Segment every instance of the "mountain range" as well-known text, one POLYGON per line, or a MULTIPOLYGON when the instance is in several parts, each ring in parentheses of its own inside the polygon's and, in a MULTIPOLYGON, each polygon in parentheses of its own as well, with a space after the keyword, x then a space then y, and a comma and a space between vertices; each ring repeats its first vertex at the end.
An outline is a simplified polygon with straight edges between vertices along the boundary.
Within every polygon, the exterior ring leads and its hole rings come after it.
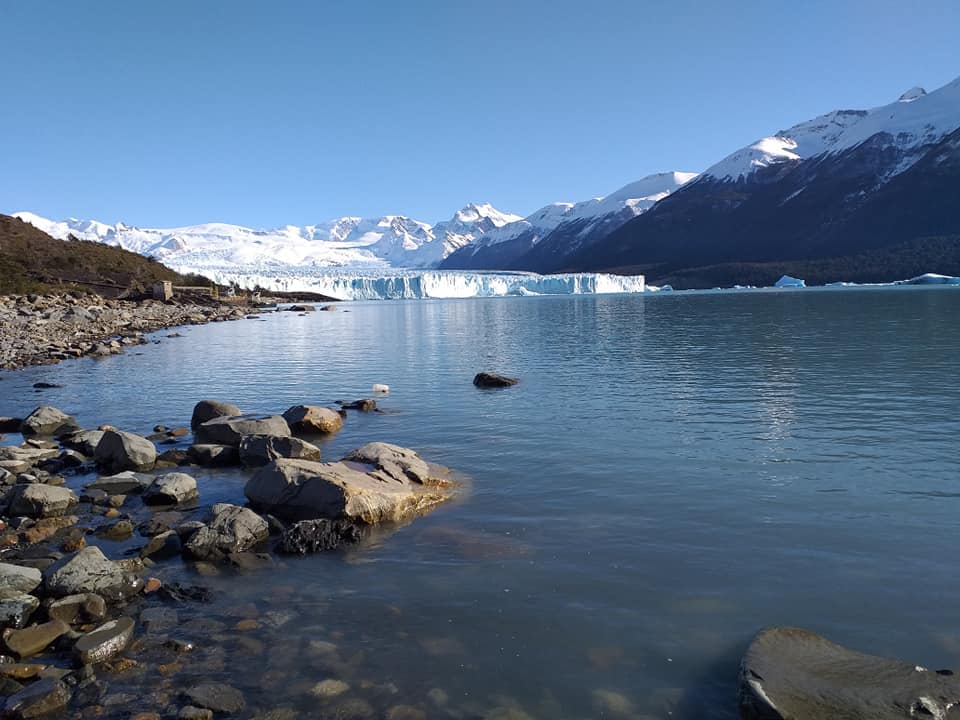
POLYGON ((485 204, 469 203, 449 220, 432 224, 400 215, 377 218, 342 217, 322 224, 261 230, 220 223, 161 229, 71 219, 57 223, 24 211, 16 215, 56 237, 95 240, 151 256, 183 272, 269 273, 272 268, 299 268, 303 273, 353 269, 430 268, 469 270, 527 270, 539 272, 598 270, 647 274, 649 279, 684 287, 757 281, 788 268, 823 275, 823 279, 883 280, 905 274, 907 264, 930 260, 941 265, 924 269, 960 274, 960 78, 931 93, 913 87, 895 102, 868 110, 837 110, 772 134, 730 154, 702 173, 668 172, 645 177, 608 195, 579 202, 556 202, 522 218, 485 204), (899 267, 880 268, 878 257, 899 267))

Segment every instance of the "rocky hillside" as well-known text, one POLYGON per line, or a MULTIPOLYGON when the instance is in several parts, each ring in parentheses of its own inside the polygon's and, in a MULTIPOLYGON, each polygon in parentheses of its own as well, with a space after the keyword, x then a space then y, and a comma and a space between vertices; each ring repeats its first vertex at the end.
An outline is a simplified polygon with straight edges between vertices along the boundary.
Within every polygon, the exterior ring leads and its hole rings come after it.
POLYGON ((18 294, 73 289, 82 289, 110 297, 143 291, 159 280, 167 280, 186 285, 208 285, 209 281, 204 278, 181 275, 159 263, 135 253, 95 242, 56 239, 23 220, 0 214, 0 294, 18 294))

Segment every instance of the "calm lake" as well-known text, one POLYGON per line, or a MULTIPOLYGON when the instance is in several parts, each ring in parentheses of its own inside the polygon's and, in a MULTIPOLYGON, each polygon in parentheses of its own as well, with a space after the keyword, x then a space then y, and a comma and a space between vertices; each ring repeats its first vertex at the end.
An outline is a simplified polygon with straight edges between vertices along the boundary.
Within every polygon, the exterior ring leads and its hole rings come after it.
MULTIPOLYGON (((113 713, 181 706, 176 690, 199 676, 222 680, 245 691, 248 716, 277 707, 298 709, 303 717, 406 717, 393 706, 409 705, 431 718, 735 718, 738 659, 755 632, 767 625, 800 625, 856 649, 937 667, 960 667, 960 576, 956 560, 960 520, 960 288, 889 288, 632 296, 534 297, 348 304, 334 312, 265 314, 264 319, 200 326, 104 360, 87 359, 0 375, 0 415, 19 415, 47 403, 74 414, 84 428, 106 423, 148 435, 154 425, 187 426, 194 402, 208 397, 233 402, 248 412, 276 413, 298 403, 326 404, 368 396, 373 382, 391 385, 380 414, 350 413, 342 432, 322 447, 328 460, 372 439, 405 445, 467 477, 458 500, 357 550, 282 560, 278 567, 249 576, 202 577, 173 560, 153 573, 213 589, 213 603, 178 607, 181 634, 199 643, 178 674, 162 675, 151 665, 109 679, 113 713), (521 377, 518 387, 479 391, 470 382, 480 369, 521 377), (308 690, 327 678, 343 679, 351 689, 323 702, 308 690), (236 630, 240 618, 257 618, 259 628, 236 630), (61 383, 65 388, 34 391, 37 381, 61 383)), ((202 507, 225 500, 242 504, 245 472, 197 471, 202 507)), ((116 545, 90 537, 113 555, 142 541, 116 545)))

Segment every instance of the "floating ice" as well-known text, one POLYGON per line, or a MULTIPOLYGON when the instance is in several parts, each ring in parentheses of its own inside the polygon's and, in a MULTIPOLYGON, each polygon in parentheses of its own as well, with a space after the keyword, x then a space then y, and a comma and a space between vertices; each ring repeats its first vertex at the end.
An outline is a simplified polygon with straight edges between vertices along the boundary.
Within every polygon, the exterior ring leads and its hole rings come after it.
POLYGON ((775 284, 774 286, 778 288, 803 288, 807 286, 804 280, 792 277, 784 274, 775 284))
POLYGON ((927 273, 907 280, 899 281, 898 284, 909 285, 926 285, 931 284, 960 285, 960 277, 950 276, 933 273, 927 273))

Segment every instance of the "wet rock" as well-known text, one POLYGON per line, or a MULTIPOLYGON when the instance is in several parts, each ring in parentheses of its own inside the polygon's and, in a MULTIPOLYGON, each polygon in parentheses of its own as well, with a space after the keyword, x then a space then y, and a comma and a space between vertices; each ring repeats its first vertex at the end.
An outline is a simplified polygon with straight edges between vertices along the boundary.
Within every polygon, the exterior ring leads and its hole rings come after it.
POLYGON ((496 388, 512 386, 518 384, 519 380, 515 378, 505 376, 495 373, 485 372, 481 372, 474 376, 473 383, 474 385, 481 388, 496 388))
POLYGON ((48 716, 63 711, 71 699, 71 690, 65 683, 56 679, 51 678, 37 681, 9 697, 4 706, 4 715, 12 720, 26 720, 48 716))
POLYGON ((395 705, 388 709, 386 715, 386 720, 427 720, 427 716, 424 711, 409 705, 395 705))
POLYGON ((151 607, 143 610, 140 615, 140 621, 143 625, 146 632, 151 634, 164 633, 177 627, 179 620, 177 611, 173 608, 161 607, 151 607))
POLYGON ((350 698, 337 703, 332 710, 332 716, 338 720, 368 720, 374 717, 375 711, 369 702, 361 698, 350 698))
POLYGON ((239 416, 243 414, 240 408, 228 403, 214 400, 202 400, 195 405, 191 419, 191 429, 195 429, 207 421, 220 417, 232 417, 239 416))
POLYGON ((48 406, 40 406, 24 419, 19 431, 25 435, 60 435, 72 432, 78 429, 77 420, 58 409, 48 406))
POLYGON ((81 664, 96 664, 106 661, 123 651, 128 645, 133 634, 134 623, 131 618, 125 616, 107 622, 78 639, 74 646, 74 658, 81 664))
POLYGON ((239 454, 241 462, 248 466, 262 466, 278 458, 296 458, 317 461, 321 460, 321 452, 318 447, 294 437, 281 437, 256 435, 242 437, 239 447, 239 454))
POLYGON ((371 412, 377 409, 376 400, 367 398, 368 399, 360 399, 348 402, 338 401, 338 403, 342 409, 347 410, 351 409, 363 412, 371 412))
POLYGON ((243 552, 268 538, 269 530, 267 522, 249 509, 227 504, 221 503, 213 506, 211 521, 204 527, 194 533, 184 546, 185 555, 198 559, 219 559, 230 553, 243 552))
POLYGON ((239 571, 250 572, 261 570, 273 566, 273 561, 271 557, 268 553, 261 553, 240 552, 227 554, 227 559, 230 565, 239 571))
POLYGON ((66 488, 33 483, 15 485, 8 496, 9 504, 9 514, 26 516, 32 518, 46 518, 63 516, 72 506, 77 504, 78 500, 73 491, 66 488))
POLYGON ((212 720, 213 716, 213 712, 209 709, 192 706, 185 706, 178 712, 178 720, 212 720))
MULTIPOLYGON (((212 600, 213 594, 209 589, 199 586, 190 586, 175 582, 165 584, 158 592, 159 596, 168 601, 181 603, 186 602, 197 602, 206 603, 212 600)), ((210 625, 196 629, 199 632, 205 632, 209 634, 223 629, 222 624, 217 624, 215 629, 210 629, 210 625)), ((200 622, 216 623, 218 621, 205 621, 201 619, 200 622)), ((188 622, 183 629, 187 631, 188 622)))
POLYGON ((595 712, 598 717, 632 717, 634 709, 633 703, 626 696, 619 692, 607 689, 597 689, 592 692, 592 699, 595 712))
POLYGON ((115 563, 107 559, 98 547, 89 546, 71 555, 65 556, 43 571, 44 586, 47 593, 57 597, 86 593, 95 593, 101 595, 113 589, 127 585, 129 581, 122 569, 115 563))
POLYGON ((14 590, 26 593, 32 592, 40 583, 42 578, 39 570, 31 567, 25 567, 9 563, 0 562, 0 589, 14 590))
MULTIPOLYGON (((5 698, 18 692, 23 689, 23 685, 15 680, 5 677, 0 677, 0 697, 5 698)), ((0 700, 0 703, 5 702, 5 700, 0 700)))
POLYGON ((118 541, 127 539, 133 535, 134 527, 131 521, 127 520, 120 520, 114 523, 105 525, 97 529, 96 533, 98 537, 109 540, 118 541))
POLYGON ((310 689, 310 694, 319 698, 332 698, 344 694, 350 690, 350 685, 341 680, 335 679, 327 679, 319 682, 310 689))
POLYGON ((170 473, 159 476, 145 491, 143 497, 145 504, 180 504, 196 499, 199 495, 196 479, 184 473, 170 473))
POLYGON ((246 484, 244 492, 253 507, 276 515, 286 521, 322 518, 342 518, 370 524, 386 521, 398 521, 421 513, 451 496, 451 489, 431 477, 428 466, 412 451, 376 442, 363 447, 348 456, 347 460, 373 465, 371 472, 363 472, 347 462, 321 463, 299 460, 279 459, 258 470, 246 484))
POLYGON ((293 432, 300 434, 329 434, 337 432, 342 428, 344 418, 336 411, 328 408, 306 405, 299 405, 290 408, 283 414, 283 418, 293 432))
POLYGON ((47 665, 34 663, 0 663, 0 676, 21 680, 31 679, 40 675, 47 667, 47 665))
POLYGON ((200 442, 238 447, 243 436, 248 435, 268 435, 280 437, 290 436, 290 429, 283 417, 277 416, 238 416, 234 417, 221 417, 210 420, 198 426, 195 431, 197 438, 200 442))
POLYGON ((304 554, 332 550, 344 545, 357 543, 363 539, 364 532, 361 526, 354 522, 346 520, 331 520, 322 518, 318 519, 300 521, 285 529, 281 534, 278 548, 280 552, 291 554, 304 554))
POLYGON ((221 683, 207 681, 191 687, 184 694, 194 705, 211 710, 217 713, 236 713, 242 711, 245 707, 245 702, 242 693, 238 690, 228 685, 221 683))
POLYGON ((182 545, 180 537, 176 531, 168 530, 151 538, 150 542, 140 550, 139 554, 141 558, 149 558, 155 561, 159 561, 173 558, 179 556, 182 550, 182 545))
POLYGON ((32 595, 11 589, 2 589, 0 593, 0 628, 22 628, 26 626, 32 614, 39 606, 39 600, 32 595))
POLYGON ((926 670, 914 664, 863 654, 836 644, 814 633, 802 629, 778 627, 762 631, 753 640, 742 660, 739 681, 739 702, 741 717, 745 720, 786 720, 791 717, 806 720, 901 720, 917 717, 948 718, 948 709, 960 703, 960 676, 926 670))
POLYGON ((153 467, 157 457, 157 451, 155 445, 147 439, 136 434, 122 431, 106 431, 96 449, 94 456, 97 463, 111 472, 149 469, 153 467))
POLYGON ((106 603, 102 597, 94 593, 79 593, 81 594, 69 595, 50 603, 47 609, 48 616, 52 619, 57 619, 69 624, 96 622, 102 621, 106 616, 107 611, 106 603))
POLYGON ((86 490, 102 490, 110 496, 140 493, 150 485, 153 479, 150 475, 129 471, 125 471, 117 474, 101 477, 86 486, 86 490))
POLYGON ((9 629, 3 632, 3 639, 6 647, 20 658, 30 657, 41 652, 63 635, 70 631, 70 626, 59 620, 51 620, 51 621, 21 629, 9 629))
POLYGON ((190 461, 203 467, 228 467, 240 464, 240 456, 237 448, 230 445, 202 443, 192 445, 186 453, 190 461))

